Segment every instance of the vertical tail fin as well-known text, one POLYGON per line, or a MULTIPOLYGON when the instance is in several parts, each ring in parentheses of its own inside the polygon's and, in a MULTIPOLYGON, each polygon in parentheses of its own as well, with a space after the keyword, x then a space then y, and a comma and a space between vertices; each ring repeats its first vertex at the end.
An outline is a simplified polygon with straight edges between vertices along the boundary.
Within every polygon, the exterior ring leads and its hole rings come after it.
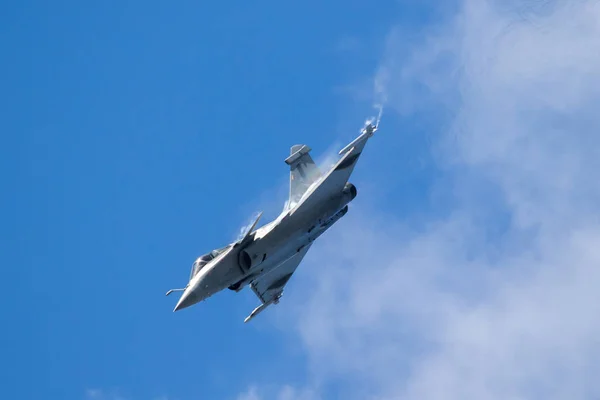
POLYGON ((309 153, 312 149, 305 145, 293 145, 290 150, 290 155, 285 161, 290 167, 289 205, 291 206, 299 201, 299 200, 311 184, 315 182, 321 175, 321 173, 309 153))

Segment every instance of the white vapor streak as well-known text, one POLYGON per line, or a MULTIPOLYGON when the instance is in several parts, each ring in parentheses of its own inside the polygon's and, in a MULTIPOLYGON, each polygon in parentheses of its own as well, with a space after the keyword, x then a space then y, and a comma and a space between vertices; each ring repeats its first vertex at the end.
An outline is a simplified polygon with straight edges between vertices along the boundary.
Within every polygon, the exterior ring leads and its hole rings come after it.
POLYGON ((258 217, 260 213, 260 212, 257 211, 252 214, 252 217, 248 220, 247 224, 243 225, 240 229, 239 233, 236 239, 236 241, 237 241, 241 240, 252 226, 258 217))

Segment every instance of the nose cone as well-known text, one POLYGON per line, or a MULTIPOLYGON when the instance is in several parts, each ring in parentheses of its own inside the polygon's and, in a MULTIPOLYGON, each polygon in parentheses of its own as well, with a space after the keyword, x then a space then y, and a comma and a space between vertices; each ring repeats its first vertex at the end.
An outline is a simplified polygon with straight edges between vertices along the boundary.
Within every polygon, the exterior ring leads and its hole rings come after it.
POLYGON ((175 312, 193 305, 197 303, 200 300, 193 289, 194 288, 189 288, 184 291, 184 292, 175 307, 173 311, 174 312, 175 312))

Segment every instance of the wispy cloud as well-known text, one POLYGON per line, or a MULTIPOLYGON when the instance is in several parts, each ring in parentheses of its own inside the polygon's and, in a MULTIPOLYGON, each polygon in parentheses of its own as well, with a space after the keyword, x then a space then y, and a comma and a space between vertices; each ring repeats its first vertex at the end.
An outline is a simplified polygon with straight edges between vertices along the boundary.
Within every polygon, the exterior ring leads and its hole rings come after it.
MULTIPOLYGON (((597 176, 600 164, 600 73, 600 3, 589 1, 503 2, 468 0, 444 22, 436 25, 420 40, 407 45, 399 29, 390 33, 385 64, 388 106, 402 113, 419 111, 439 120, 440 130, 434 150, 445 190, 437 199, 454 205, 448 217, 432 217, 417 229, 359 204, 308 255, 302 287, 290 292, 285 308, 294 327, 288 330, 299 337, 308 355, 311 387, 323 387, 332 382, 341 383, 338 393, 346 398, 413 399, 584 399, 600 397, 600 294, 600 187, 597 176)), ((383 129, 376 140, 387 140, 383 129)))
MULTIPOLYGON (((111 389, 113 390, 109 390, 94 388, 90 388, 85 391, 84 399, 87 400, 130 400, 129 397, 124 396, 117 390, 111 389)), ((161 396, 153 398, 153 400, 169 400, 168 396, 161 396)))
POLYGON ((255 387, 251 387, 245 392, 240 394, 237 398, 237 400, 260 400, 260 398, 258 394, 258 389, 255 387))
POLYGON ((85 399, 88 400, 128 400, 127 398, 122 396, 118 391, 114 390, 107 390, 95 388, 87 389, 85 393, 85 399))
POLYGON ((314 392, 306 389, 300 390, 288 385, 284 385, 280 387, 269 386, 271 387, 261 387, 260 389, 254 386, 250 387, 247 391, 241 394, 237 398, 237 400, 312 400, 321 400, 314 392))

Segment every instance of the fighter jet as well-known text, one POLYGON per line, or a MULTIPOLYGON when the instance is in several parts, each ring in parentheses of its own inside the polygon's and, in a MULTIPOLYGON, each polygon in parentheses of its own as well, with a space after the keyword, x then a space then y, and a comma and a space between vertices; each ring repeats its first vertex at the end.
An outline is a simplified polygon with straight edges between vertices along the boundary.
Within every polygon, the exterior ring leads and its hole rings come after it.
POLYGON ((321 172, 310 155, 311 148, 305 145, 293 145, 285 163, 290 167, 289 186, 289 198, 283 211, 276 219, 257 229, 257 225, 262 213, 258 215, 240 239, 228 245, 200 256, 192 265, 188 283, 185 288, 168 290, 167 295, 176 291, 183 292, 173 311, 177 311, 191 306, 227 288, 237 292, 249 285, 261 303, 243 322, 248 322, 270 305, 278 303, 283 293, 284 288, 316 239, 348 212, 348 205, 357 195, 357 188, 348 181, 367 142, 378 129, 379 117, 374 125, 372 118, 366 122, 359 136, 339 151, 339 159, 329 170, 321 172))

